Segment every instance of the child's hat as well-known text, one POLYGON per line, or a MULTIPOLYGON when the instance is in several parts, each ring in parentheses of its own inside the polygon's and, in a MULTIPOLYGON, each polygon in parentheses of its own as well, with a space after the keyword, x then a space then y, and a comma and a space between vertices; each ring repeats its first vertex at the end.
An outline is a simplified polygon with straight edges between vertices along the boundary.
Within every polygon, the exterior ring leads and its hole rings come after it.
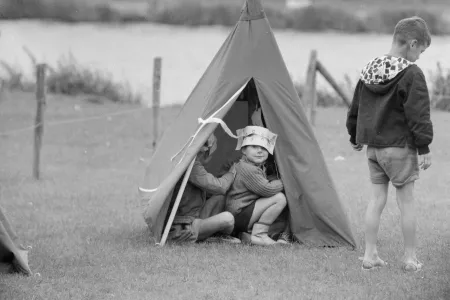
POLYGON ((238 129, 237 132, 238 140, 236 150, 240 150, 242 147, 250 145, 259 146, 264 147, 272 155, 274 149, 277 137, 277 134, 272 133, 271 131, 266 128, 258 126, 248 126, 242 129, 238 129))

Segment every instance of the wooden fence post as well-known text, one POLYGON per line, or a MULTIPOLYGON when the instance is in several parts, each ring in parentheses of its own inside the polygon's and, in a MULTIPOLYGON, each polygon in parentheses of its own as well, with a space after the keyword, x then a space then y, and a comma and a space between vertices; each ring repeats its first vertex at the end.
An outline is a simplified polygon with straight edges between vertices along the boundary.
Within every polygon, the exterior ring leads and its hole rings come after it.
POLYGON ((344 91, 342 89, 333 78, 329 72, 328 72, 320 61, 317 61, 317 71, 319 71, 322 75, 330 84, 349 107, 351 105, 351 101, 344 91))
POLYGON ((307 116, 311 124, 313 125, 315 124, 316 106, 317 101, 316 84, 317 57, 317 51, 312 49, 310 56, 309 64, 307 72, 306 81, 303 94, 304 101, 306 105, 307 109, 307 116))
POLYGON ((157 143, 159 132, 159 118, 160 98, 161 76, 161 71, 162 61, 161 57, 156 57, 154 58, 153 81, 153 94, 152 99, 153 109, 153 149, 155 149, 157 143))
POLYGON ((45 64, 38 64, 36 70, 36 79, 37 77, 36 85, 36 89, 37 109, 35 123, 34 148, 33 173, 33 177, 39 181, 40 175, 40 155, 42 144, 42 140, 44 125, 44 110, 46 103, 46 94, 45 85, 46 87, 45 78, 46 68, 45 64))

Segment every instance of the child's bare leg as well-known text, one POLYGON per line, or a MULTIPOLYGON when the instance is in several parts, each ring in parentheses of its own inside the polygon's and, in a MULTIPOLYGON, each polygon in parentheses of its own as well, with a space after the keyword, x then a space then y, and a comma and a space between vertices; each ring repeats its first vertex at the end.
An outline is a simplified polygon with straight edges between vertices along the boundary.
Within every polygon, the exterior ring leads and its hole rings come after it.
POLYGON ((208 218, 202 220, 200 219, 195 219, 196 225, 194 226, 198 226, 198 240, 200 241, 205 239, 209 237, 215 233, 220 232, 225 234, 229 234, 233 231, 234 225, 234 218, 232 214, 228 212, 223 212, 208 218))
POLYGON ((259 222, 267 224, 272 224, 280 214, 283 210, 287 204, 285 194, 280 193, 268 198, 263 198, 259 199, 255 202, 255 206, 249 224, 250 229, 255 222, 259 222))
POLYGON ((377 265, 384 265, 384 261, 379 258, 376 245, 381 215, 387 201, 388 187, 388 183, 384 184, 372 184, 374 195, 367 208, 365 218, 365 252, 363 261, 366 262, 377 265))
POLYGON ((416 219, 415 200, 413 194, 414 182, 410 182, 401 187, 397 188, 397 201, 401 214, 401 223, 404 240, 404 255, 403 259, 405 263, 410 263, 408 262, 417 263, 416 252, 416 219))
POLYGON ((277 243, 268 236, 269 226, 273 223, 283 210, 287 203, 285 195, 281 193, 280 193, 268 198, 261 198, 256 201, 255 204, 252 215, 249 222, 248 229, 251 229, 252 233, 251 234, 250 240, 252 244, 264 246, 269 246, 277 243))

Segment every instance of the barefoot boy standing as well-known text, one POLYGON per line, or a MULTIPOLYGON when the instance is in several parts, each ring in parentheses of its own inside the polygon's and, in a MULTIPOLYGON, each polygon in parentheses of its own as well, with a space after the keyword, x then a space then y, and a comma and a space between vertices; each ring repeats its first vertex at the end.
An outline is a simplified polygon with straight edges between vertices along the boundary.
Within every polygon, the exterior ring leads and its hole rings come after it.
POLYGON ((367 157, 374 196, 368 205, 365 217, 365 251, 362 268, 366 270, 386 265, 378 255, 376 244, 381 214, 387 201, 389 180, 396 189, 397 202, 401 213, 401 223, 404 240, 403 270, 408 271, 418 271, 423 267, 416 256, 416 211, 413 193, 415 180, 419 179, 419 166, 425 171, 431 164, 431 155, 429 147, 433 138, 433 129, 430 117, 430 102, 427 86, 422 70, 414 63, 430 45, 431 39, 429 30, 424 20, 416 16, 399 21, 395 28, 391 50, 388 54, 375 58, 364 67, 354 93, 353 100, 348 112, 346 123, 352 146, 356 151, 362 151, 363 145, 367 145, 367 157))

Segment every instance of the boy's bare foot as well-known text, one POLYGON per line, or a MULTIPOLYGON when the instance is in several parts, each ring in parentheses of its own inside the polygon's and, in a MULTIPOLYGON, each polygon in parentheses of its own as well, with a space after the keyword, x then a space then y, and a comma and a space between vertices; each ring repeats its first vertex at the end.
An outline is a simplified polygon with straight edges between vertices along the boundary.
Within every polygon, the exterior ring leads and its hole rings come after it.
POLYGON ((423 265, 417 258, 412 258, 414 259, 406 259, 408 260, 403 259, 403 268, 402 266, 403 271, 408 272, 418 272, 422 269, 423 265))
POLYGON ((362 260, 362 270, 367 270, 378 269, 376 268, 387 266, 387 263, 377 256, 373 259, 364 259, 364 257, 361 257, 358 259, 362 260))

